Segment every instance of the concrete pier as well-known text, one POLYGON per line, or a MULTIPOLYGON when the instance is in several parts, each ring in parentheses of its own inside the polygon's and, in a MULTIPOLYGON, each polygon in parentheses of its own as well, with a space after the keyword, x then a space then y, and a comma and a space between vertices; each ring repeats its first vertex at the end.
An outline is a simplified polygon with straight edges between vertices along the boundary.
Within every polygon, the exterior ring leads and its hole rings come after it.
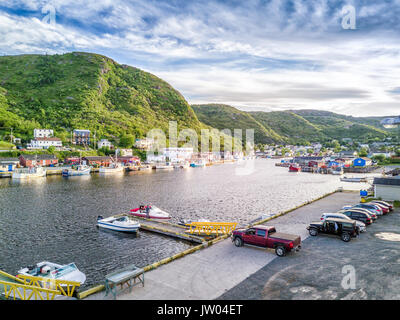
MULTIPOLYGON (((288 259, 292 254, 301 255, 304 248, 297 253, 291 253, 286 257, 280 258, 276 256, 273 250, 244 246, 239 248, 234 246, 229 238, 207 248, 196 252, 153 270, 146 272, 146 283, 144 287, 134 288, 131 293, 122 294, 116 297, 121 300, 182 300, 195 299, 206 300, 215 299, 276 259, 288 259)), ((339 192, 297 209, 270 221, 265 224, 275 226, 279 232, 298 234, 304 240, 310 236, 306 228, 311 221, 319 220, 322 213, 339 211, 344 205, 360 202, 360 198, 357 192, 339 192)), ((104 299, 104 292, 98 292, 85 299, 104 299)))

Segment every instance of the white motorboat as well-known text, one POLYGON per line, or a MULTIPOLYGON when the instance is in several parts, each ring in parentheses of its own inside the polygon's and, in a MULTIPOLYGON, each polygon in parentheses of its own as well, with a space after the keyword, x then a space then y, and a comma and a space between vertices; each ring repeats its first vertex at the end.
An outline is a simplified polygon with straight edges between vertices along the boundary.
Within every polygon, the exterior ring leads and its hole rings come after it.
POLYGON ((190 167, 205 167, 206 165, 206 164, 205 160, 198 160, 200 161, 192 162, 190 165, 190 167))
POLYGON ((100 167, 99 169, 99 173, 119 173, 124 172, 124 167, 119 163, 113 162, 115 163, 111 163, 109 167, 100 167))
POLYGON ((12 174, 12 179, 28 179, 41 177, 45 177, 46 175, 46 171, 41 167, 30 167, 32 168, 28 168, 16 169, 12 174))
POLYGON ((187 162, 183 162, 185 163, 176 163, 174 166, 175 169, 185 169, 190 168, 190 164, 187 162))
POLYGON ((116 217, 103 218, 102 216, 98 216, 97 225, 97 226, 102 228, 116 231, 127 232, 137 232, 140 227, 140 223, 137 221, 129 218, 128 216, 116 217))
POLYGON ((35 266, 29 266, 22 269, 18 271, 18 274, 30 276, 47 278, 52 279, 59 280, 74 281, 78 282, 82 285, 86 280, 86 275, 79 270, 76 266, 74 262, 66 265, 62 265, 46 261, 44 261, 39 263, 35 266))
POLYGON ((74 176, 89 175, 91 171, 92 167, 90 166, 80 164, 80 165, 70 167, 72 168, 67 168, 62 170, 62 175, 65 176, 74 176))
POLYGON ((343 182, 368 182, 368 178, 364 177, 356 178, 358 177, 344 177, 339 179, 343 182))
POLYGON ((156 170, 169 170, 174 169, 174 166, 167 162, 168 163, 162 164, 157 164, 156 166, 156 170))
POLYGON ((148 205, 148 206, 141 205, 139 208, 132 209, 130 210, 130 214, 136 216, 144 218, 155 219, 171 219, 170 215, 166 212, 162 210, 157 207, 148 205))
POLYGON ((152 166, 148 165, 143 165, 145 166, 140 166, 139 169, 139 171, 150 171, 152 170, 152 166))

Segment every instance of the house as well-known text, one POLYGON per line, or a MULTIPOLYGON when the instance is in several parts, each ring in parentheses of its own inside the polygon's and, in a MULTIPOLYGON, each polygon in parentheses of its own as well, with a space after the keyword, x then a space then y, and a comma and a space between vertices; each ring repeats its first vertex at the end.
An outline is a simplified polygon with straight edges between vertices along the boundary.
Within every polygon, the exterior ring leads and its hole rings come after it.
POLYGON ((147 151, 151 149, 154 144, 154 139, 150 138, 145 138, 143 139, 136 139, 134 146, 139 149, 147 151))
POLYGON ((86 165, 99 166, 109 166, 113 160, 110 156, 84 156, 86 157, 82 157, 82 162, 86 164, 86 165))
POLYGON ((189 161, 192 157, 193 152, 193 148, 189 147, 190 148, 182 148, 178 147, 174 148, 169 147, 171 148, 163 148, 162 150, 162 154, 171 162, 175 163, 189 161))
POLYGON ((399 175, 394 177, 388 178, 375 178, 373 184, 374 186, 375 198, 380 198, 384 200, 392 201, 396 201, 394 200, 400 201, 400 179, 399 175))
POLYGON ((107 148, 112 149, 113 147, 112 143, 106 139, 100 139, 102 140, 98 141, 98 149, 100 149, 104 147, 107 148))
POLYGON ((13 137, 13 143, 16 144, 21 144, 21 138, 19 138, 13 137))
POLYGON ((368 158, 364 157, 360 157, 353 160, 353 166, 356 167, 364 167, 371 166, 372 164, 372 160, 368 158))
POLYGON ((132 156, 133 154, 133 150, 131 149, 117 149, 116 151, 119 156, 132 156))
POLYGON ((80 158, 78 157, 69 157, 64 159, 64 164, 72 165, 75 164, 79 164, 80 162, 80 158))
POLYGON ((27 145, 27 149, 47 149, 51 146, 58 147, 62 147, 62 143, 61 139, 54 137, 45 137, 41 138, 37 137, 39 138, 32 139, 30 143, 30 144, 27 145))
POLYGON ((117 161, 123 163, 125 165, 140 165, 140 159, 138 157, 134 156, 118 156, 117 159, 117 161))
POLYGON ((10 172, 12 171, 19 165, 20 161, 18 158, 0 158, 0 172, 10 172))
MULTIPOLYGON (((304 165, 309 166, 310 162, 314 165, 315 164, 324 163, 325 161, 324 157, 320 156, 306 156, 304 157, 294 157, 293 161, 294 163, 298 163, 300 165, 304 165)), ((319 164, 318 166, 320 166, 319 164)))
POLYGON ((24 155, 20 155, 19 159, 20 165, 24 167, 41 166, 53 166, 58 163, 58 160, 56 156, 48 154, 29 155, 23 154, 24 155))
POLYGON ((349 158, 353 157, 354 158, 359 154, 356 151, 352 150, 347 150, 339 152, 339 157, 344 157, 349 158))
POLYGON ((90 145, 90 130, 75 129, 74 131, 73 129, 73 139, 72 143, 77 145, 81 145, 86 146, 90 145))
POLYGON ((53 130, 49 129, 34 129, 34 138, 48 138, 53 136, 54 134, 53 130))
POLYGON ((335 158, 335 162, 337 162, 342 166, 348 167, 352 165, 353 163, 354 158, 338 157, 340 158, 335 158))

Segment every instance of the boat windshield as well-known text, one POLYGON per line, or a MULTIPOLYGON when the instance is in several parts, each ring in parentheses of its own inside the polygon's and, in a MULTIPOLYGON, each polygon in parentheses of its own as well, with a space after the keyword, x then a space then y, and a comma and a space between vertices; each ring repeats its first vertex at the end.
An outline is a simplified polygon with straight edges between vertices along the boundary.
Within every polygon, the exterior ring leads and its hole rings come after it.
POLYGON ((56 277, 60 277, 73 271, 77 270, 77 268, 75 264, 74 263, 70 263, 70 264, 63 266, 60 268, 56 270, 56 277))

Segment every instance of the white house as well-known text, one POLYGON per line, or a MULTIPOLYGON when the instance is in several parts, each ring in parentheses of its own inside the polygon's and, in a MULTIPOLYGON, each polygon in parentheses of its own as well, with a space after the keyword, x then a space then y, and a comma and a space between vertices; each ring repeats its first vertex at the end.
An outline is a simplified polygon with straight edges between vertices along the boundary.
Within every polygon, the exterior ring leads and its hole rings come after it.
POLYGON ((118 149, 116 150, 118 155, 123 156, 132 156, 133 154, 133 150, 131 149, 118 149))
POLYGON ((54 137, 45 137, 43 138, 38 138, 32 139, 30 144, 27 145, 27 149, 47 149, 51 146, 58 147, 62 147, 62 143, 61 139, 54 137))
POLYGON ((100 139, 102 140, 98 141, 98 149, 100 149, 104 147, 107 147, 111 149, 113 146, 111 142, 106 139, 100 139))
POLYGON ((134 146, 139 149, 146 150, 150 150, 154 143, 154 139, 149 138, 146 138, 142 139, 136 139, 135 144, 134 146))
POLYGON ((51 129, 34 129, 34 138, 48 138, 53 136, 54 134, 53 130, 51 129))
POLYGON ((193 152, 193 148, 182 148, 176 147, 178 148, 164 148, 162 149, 162 153, 165 157, 169 159, 170 162, 174 162, 174 163, 178 162, 182 162, 189 161, 192 157, 193 152))

